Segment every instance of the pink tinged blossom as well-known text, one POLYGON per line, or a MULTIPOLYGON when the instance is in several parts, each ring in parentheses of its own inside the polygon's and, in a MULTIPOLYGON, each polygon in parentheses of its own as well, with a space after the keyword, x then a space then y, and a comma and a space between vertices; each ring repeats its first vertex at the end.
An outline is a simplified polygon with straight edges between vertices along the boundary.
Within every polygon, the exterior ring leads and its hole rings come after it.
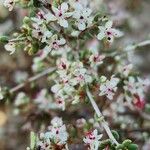
POLYGON ((65 100, 63 98, 59 97, 57 98, 56 99, 56 104, 58 107, 59 108, 63 110, 64 112, 65 108, 65 100))
POLYGON ((50 52, 52 50, 56 50, 60 49, 61 46, 65 45, 66 41, 64 38, 58 39, 58 36, 56 35, 54 35, 47 41, 48 45, 44 48, 45 50, 50 52))
POLYGON ((77 19, 76 20, 76 23, 79 30, 83 31, 84 30, 92 25, 93 17, 91 17, 91 13, 92 13, 91 9, 87 8, 80 8, 82 9, 78 9, 74 11, 73 18, 77 19))
POLYGON ((134 106, 138 108, 139 109, 143 109, 144 108, 146 103, 144 99, 141 98, 137 95, 134 96, 134 101, 133 102, 134 106))
POLYGON ((69 27, 68 26, 68 23, 67 18, 71 17, 72 16, 72 12, 68 12, 68 8, 69 10, 68 5, 68 4, 64 2, 65 3, 63 3, 57 8, 53 6, 52 5, 52 9, 54 13, 55 14, 50 13, 49 12, 46 16, 48 22, 51 21, 57 21, 58 24, 61 24, 59 25, 65 28, 69 27))
POLYGON ((36 16, 36 17, 31 18, 31 20, 35 22, 36 24, 41 25, 45 22, 43 21, 46 21, 45 13, 43 11, 39 11, 36 16))
POLYGON ((100 142, 101 137, 102 139, 102 134, 98 135, 98 132, 96 128, 94 131, 91 131, 87 133, 86 134, 85 138, 83 139, 84 143, 88 145, 90 149, 91 150, 98 150, 100 142))
POLYGON ((109 22, 106 22, 105 26, 99 26, 99 30, 100 30, 99 34, 97 36, 98 39, 101 40, 105 38, 106 38, 108 42, 112 43, 114 39, 114 37, 118 37, 116 38, 123 36, 123 33, 120 31, 116 29, 112 28, 113 22, 111 21, 107 21, 109 22))
POLYGON ((66 58, 60 58, 62 59, 58 60, 57 65, 58 69, 63 70, 67 70, 69 66, 70 63, 68 62, 66 58))
POLYGON ((119 83, 119 79, 114 77, 113 75, 110 80, 106 80, 105 82, 100 85, 100 95, 99 93, 100 96, 105 95, 106 95, 107 98, 111 100, 113 99, 113 95, 114 96, 117 89, 117 84, 119 83))
POLYGON ((40 26, 37 24, 33 24, 34 29, 32 31, 32 36, 39 40, 43 43, 47 42, 49 40, 47 39, 51 39, 49 38, 53 35, 52 34, 46 27, 47 26, 40 26))
POLYGON ((92 54, 89 59, 90 63, 91 63, 91 67, 93 67, 99 65, 103 63, 103 59, 106 57, 103 55, 99 55, 97 52, 96 54, 92 54))
POLYGON ((57 117, 56 116, 53 120, 52 118, 51 124, 52 125, 47 128, 49 128, 49 132, 47 132, 47 137, 53 140, 55 144, 60 145, 66 144, 67 140, 69 136, 66 130, 66 127, 63 123, 61 118, 57 117))

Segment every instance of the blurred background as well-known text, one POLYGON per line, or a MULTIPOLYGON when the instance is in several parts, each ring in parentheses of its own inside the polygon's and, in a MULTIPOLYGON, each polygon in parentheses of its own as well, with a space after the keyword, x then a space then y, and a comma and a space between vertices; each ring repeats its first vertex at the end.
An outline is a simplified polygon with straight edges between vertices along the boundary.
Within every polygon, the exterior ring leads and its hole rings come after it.
MULTIPOLYGON (((116 25, 121 27, 125 33, 124 39, 123 37, 121 41, 119 41, 118 46, 124 46, 130 43, 139 42, 143 41, 149 38, 150 40, 150 0, 104 0, 105 6, 106 6, 116 25)), ((24 124, 25 120, 22 116, 16 116, 12 114, 13 105, 2 104, 4 103, 0 101, 0 150, 24 150, 29 143, 28 134, 29 136, 29 131, 25 129, 31 124, 24 124)), ((0 46, 0 85, 5 86, 12 87, 18 84, 32 75, 31 67, 32 63, 32 56, 28 55, 24 52, 20 50, 14 55, 10 56, 8 52, 5 51, 2 44, 0 46)), ((3 6, 3 1, 1 0, 0 3, 0 35, 9 34, 13 32, 18 30, 22 22, 22 18, 27 14, 26 10, 21 9, 16 7, 12 12, 8 12, 3 6)), ((137 69, 145 76, 150 75, 150 46, 146 46, 139 49, 131 60, 134 64, 137 69)), ((140 148, 144 150, 150 150, 150 142, 147 138, 147 142, 139 141, 135 139, 141 147, 140 148)), ((45 86, 40 83, 40 87, 45 86)), ((146 122, 145 124, 150 124, 150 122, 146 122)), ((26 91, 30 92, 27 87, 26 91)))

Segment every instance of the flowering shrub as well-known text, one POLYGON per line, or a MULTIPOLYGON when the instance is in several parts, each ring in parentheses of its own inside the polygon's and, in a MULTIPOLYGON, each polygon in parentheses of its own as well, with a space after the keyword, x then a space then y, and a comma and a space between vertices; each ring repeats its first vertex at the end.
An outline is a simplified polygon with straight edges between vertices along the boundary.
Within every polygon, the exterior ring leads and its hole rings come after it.
MULTIPOLYGON (((103 14, 93 8, 93 2, 88 0, 55 0, 50 2, 43 0, 33 0, 25 2, 24 6, 28 9, 34 9, 28 15, 24 17, 22 25, 19 32, 13 35, 12 40, 5 36, 1 37, 1 41, 5 43, 5 49, 12 55, 20 49, 22 49, 30 55, 34 55, 32 68, 33 72, 37 74, 26 81, 29 83, 33 82, 43 76, 48 75, 47 80, 49 84, 48 89, 44 88, 39 91, 33 97, 23 92, 18 93, 15 99, 14 106, 14 114, 30 112, 34 108, 39 113, 45 113, 50 114, 54 111, 59 112, 64 111, 66 115, 63 120, 67 120, 70 112, 69 108, 75 109, 82 106, 85 111, 81 116, 84 118, 73 118, 76 122, 74 125, 64 124, 61 118, 55 116, 51 121, 51 125, 47 127, 47 123, 42 122, 38 129, 38 133, 31 132, 31 142, 27 150, 52 150, 50 149, 66 150, 70 149, 71 144, 75 144, 82 143, 85 148, 92 150, 104 149, 105 150, 137 150, 138 146, 128 139, 120 139, 119 134, 115 131, 110 129, 111 124, 107 123, 104 115, 111 113, 113 119, 117 121, 117 113, 120 107, 123 112, 127 108, 133 111, 137 111, 141 112, 145 107, 146 103, 146 99, 145 95, 148 89, 149 85, 148 79, 142 79, 139 74, 135 74, 134 68, 132 64, 128 63, 127 56, 128 51, 136 49, 139 45, 122 48, 121 52, 115 49, 114 41, 123 36, 123 32, 118 29, 115 29, 114 24, 110 17, 103 14), (86 117, 86 108, 90 106, 94 109, 95 113, 92 118, 86 117), (102 108, 105 101, 109 101, 110 109, 114 111, 112 112, 107 109, 102 108)), ((9 90, 0 89, 0 100, 7 98, 11 98, 13 94, 26 85, 25 82, 9 90)), ((4 5, 11 11, 17 5, 23 5, 20 1, 10 0, 5 0, 4 5)), ((60 115, 61 113, 56 114, 60 115)))

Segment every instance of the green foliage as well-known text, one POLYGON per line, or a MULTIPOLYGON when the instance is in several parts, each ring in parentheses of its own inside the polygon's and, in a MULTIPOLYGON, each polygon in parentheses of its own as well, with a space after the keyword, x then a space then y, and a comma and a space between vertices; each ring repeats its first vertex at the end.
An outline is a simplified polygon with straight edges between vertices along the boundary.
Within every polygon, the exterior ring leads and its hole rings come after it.
POLYGON ((138 150, 138 145, 137 144, 133 144, 131 140, 127 139, 123 141, 121 145, 120 143, 120 145, 116 147, 116 150, 138 150))
POLYGON ((120 137, 117 131, 113 130, 111 131, 116 140, 119 140, 120 137))
POLYGON ((0 42, 4 43, 8 43, 9 39, 7 36, 0 36, 0 42))
POLYGON ((31 150, 35 150, 34 149, 36 145, 37 138, 34 132, 31 132, 30 135, 30 146, 31 150))

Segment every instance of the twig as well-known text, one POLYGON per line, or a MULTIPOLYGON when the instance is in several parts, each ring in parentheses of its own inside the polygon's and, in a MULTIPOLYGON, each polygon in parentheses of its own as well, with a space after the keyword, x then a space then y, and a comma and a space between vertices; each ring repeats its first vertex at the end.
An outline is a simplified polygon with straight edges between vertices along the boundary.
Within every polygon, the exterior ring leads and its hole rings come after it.
POLYGON ((9 40, 9 42, 16 42, 23 41, 27 38, 23 37, 22 38, 18 38, 9 40))
POLYGON ((137 44, 133 44, 126 47, 125 46, 125 51, 128 51, 126 52, 131 51, 136 49, 136 48, 148 45, 150 45, 150 40, 145 40, 147 41, 143 41, 137 44))
MULTIPOLYGON (((94 99, 93 98, 92 94, 90 92, 88 87, 87 86, 86 91, 87 95, 96 113, 98 117, 102 117, 103 116, 101 112, 100 111, 100 110, 97 105, 94 99)), ((119 144, 113 135, 109 127, 107 122, 103 119, 102 122, 101 121, 103 127, 111 140, 118 146, 119 144)))
POLYGON ((31 77, 26 81, 16 86, 9 90, 11 91, 8 92, 13 93, 19 90, 25 86, 26 84, 34 81, 48 74, 54 72, 52 71, 56 71, 55 70, 54 66, 53 68, 49 68, 38 74, 32 77, 31 77))

